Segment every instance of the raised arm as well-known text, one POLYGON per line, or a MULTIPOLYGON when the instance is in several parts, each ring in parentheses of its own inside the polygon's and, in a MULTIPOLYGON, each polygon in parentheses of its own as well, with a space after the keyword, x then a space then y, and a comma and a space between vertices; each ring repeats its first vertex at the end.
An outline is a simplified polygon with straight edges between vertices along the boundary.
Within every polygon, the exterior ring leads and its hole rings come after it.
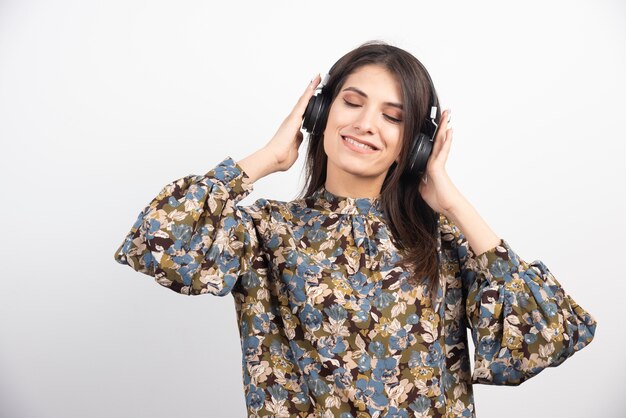
POLYGON ((320 79, 317 75, 309 84, 270 141, 262 148, 238 162, 228 157, 204 175, 189 175, 168 184, 162 190, 138 216, 133 226, 114 256, 117 262, 131 266, 135 270, 154 277, 158 283, 180 293, 191 295, 210 293, 222 296, 230 292, 239 277, 247 271, 257 258, 261 257, 255 221, 270 214, 262 206, 268 203, 266 199, 259 199, 251 207, 240 207, 236 204, 252 191, 252 185, 257 179, 277 171, 285 171, 293 165, 298 156, 298 150, 303 138, 300 128, 306 107, 320 79))
POLYGON ((123 242, 114 255, 116 261, 130 266, 135 270, 154 277, 158 283, 179 293, 191 295, 210 293, 221 296, 230 292, 238 277, 245 272, 254 260, 258 249, 258 242, 251 213, 259 212, 261 208, 252 206, 248 212, 237 206, 238 202, 250 193, 253 185, 244 171, 232 158, 228 157, 204 175, 189 175, 168 184, 161 191, 139 215, 123 242))
POLYGON ((446 216, 440 215, 440 227, 442 239, 451 245, 458 260, 465 303, 466 324, 470 328, 475 347, 472 383, 503 385, 518 385, 547 368, 556 366, 591 342, 597 325, 595 319, 575 302, 566 292, 544 263, 539 260, 528 263, 520 258, 505 240, 479 254, 475 254, 462 230, 446 216))

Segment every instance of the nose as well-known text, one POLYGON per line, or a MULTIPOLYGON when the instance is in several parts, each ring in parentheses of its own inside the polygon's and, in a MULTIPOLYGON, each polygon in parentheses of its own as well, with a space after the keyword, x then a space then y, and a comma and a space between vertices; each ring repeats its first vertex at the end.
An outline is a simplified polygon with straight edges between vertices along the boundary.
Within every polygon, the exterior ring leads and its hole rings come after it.
POLYGON ((376 113, 375 109, 369 109, 366 107, 362 107, 357 119, 353 123, 354 128, 363 132, 367 132, 372 133, 375 131, 376 123, 376 113))

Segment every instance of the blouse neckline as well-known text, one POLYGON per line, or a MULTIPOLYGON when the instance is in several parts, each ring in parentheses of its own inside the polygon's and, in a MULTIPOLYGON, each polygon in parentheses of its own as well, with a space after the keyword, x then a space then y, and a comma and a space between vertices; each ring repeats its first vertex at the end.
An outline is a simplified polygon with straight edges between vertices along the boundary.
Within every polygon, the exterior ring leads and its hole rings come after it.
POLYGON ((318 209, 332 212, 340 214, 358 215, 371 215, 379 217, 383 217, 380 195, 372 198, 366 197, 357 198, 337 195, 329 191, 322 185, 311 197, 314 206, 318 209))

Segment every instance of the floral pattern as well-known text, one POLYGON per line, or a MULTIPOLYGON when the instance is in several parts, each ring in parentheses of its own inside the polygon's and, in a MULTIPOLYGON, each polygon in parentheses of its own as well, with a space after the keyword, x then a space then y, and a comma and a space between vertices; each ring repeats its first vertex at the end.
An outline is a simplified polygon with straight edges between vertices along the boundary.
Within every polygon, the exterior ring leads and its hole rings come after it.
POLYGON ((322 187, 310 197, 284 202, 260 198, 248 206, 236 205, 254 189, 247 174, 230 156, 204 175, 189 175, 166 185, 137 218, 115 256, 116 261, 154 278, 159 284, 184 295, 233 295, 241 338, 243 379, 249 417, 475 417, 472 384, 518 385, 548 367, 555 367, 592 341, 597 321, 571 298, 542 261, 524 262, 503 239, 493 248, 476 256, 458 227, 441 214, 439 220, 440 291, 432 303, 425 287, 409 285, 378 198, 354 198, 337 196, 322 187), (474 370, 470 370, 467 327, 474 341, 474 370))

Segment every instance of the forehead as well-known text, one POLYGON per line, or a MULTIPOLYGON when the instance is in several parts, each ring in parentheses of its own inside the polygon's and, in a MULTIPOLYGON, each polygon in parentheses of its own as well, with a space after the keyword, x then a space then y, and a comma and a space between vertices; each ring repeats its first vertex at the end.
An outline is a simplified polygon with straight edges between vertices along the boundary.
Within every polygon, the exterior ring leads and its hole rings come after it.
POLYGON ((402 97, 401 86, 396 76, 380 65, 372 64, 368 64, 358 68, 348 75, 342 87, 342 90, 349 86, 357 87, 368 95, 378 97, 382 100, 396 101, 400 101, 402 97))

